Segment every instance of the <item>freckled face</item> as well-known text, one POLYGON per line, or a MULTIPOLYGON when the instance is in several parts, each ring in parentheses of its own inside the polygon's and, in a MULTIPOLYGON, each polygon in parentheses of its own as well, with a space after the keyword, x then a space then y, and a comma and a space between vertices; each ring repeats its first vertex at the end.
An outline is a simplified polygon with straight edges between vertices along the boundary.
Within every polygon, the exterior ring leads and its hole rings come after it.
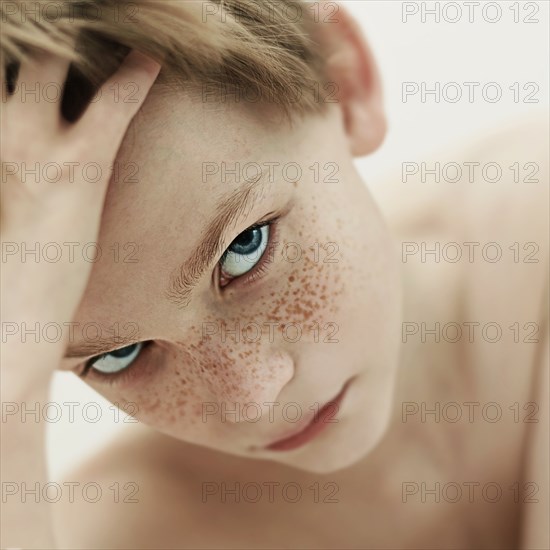
MULTIPOLYGON (((133 360, 117 374, 102 374, 93 366, 86 370, 86 381, 113 402, 135 404, 136 418, 160 431, 186 441, 243 456, 267 458, 321 473, 349 465, 370 451, 387 428, 398 351, 400 294, 392 246, 379 214, 353 166, 339 109, 332 107, 325 116, 310 116, 292 125, 264 109, 205 105, 181 96, 164 97, 154 90, 128 132, 118 157, 119 175, 109 188, 99 242, 104 254, 96 264, 75 321, 83 325, 94 321, 107 330, 118 322, 118 333, 132 342, 147 342, 141 349, 129 348, 126 357, 133 360), (216 213, 243 189, 250 189, 247 205, 241 205, 238 217, 225 228, 225 241, 203 274, 189 273, 189 261, 216 213), (343 400, 328 426, 309 442, 291 451, 266 450, 266 446, 304 429, 314 412, 338 395, 351 379, 343 400), (246 254, 256 239, 266 245, 262 255, 246 254), (194 281, 193 290, 183 296, 176 281, 194 281), (260 166, 264 176, 261 184, 251 187, 260 166)), ((124 365, 125 353, 107 358, 110 366, 124 365)), ((80 373, 87 358, 68 365, 80 373)))

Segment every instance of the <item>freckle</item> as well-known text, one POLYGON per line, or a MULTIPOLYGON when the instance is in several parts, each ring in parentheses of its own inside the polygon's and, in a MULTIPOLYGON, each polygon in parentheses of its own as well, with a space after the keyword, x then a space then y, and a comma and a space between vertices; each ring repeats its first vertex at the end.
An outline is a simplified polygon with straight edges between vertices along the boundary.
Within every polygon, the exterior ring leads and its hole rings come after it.
POLYGON ((153 412, 158 409, 161 404, 161 403, 160 399, 157 399, 152 405, 147 407, 147 409, 149 412, 153 412))

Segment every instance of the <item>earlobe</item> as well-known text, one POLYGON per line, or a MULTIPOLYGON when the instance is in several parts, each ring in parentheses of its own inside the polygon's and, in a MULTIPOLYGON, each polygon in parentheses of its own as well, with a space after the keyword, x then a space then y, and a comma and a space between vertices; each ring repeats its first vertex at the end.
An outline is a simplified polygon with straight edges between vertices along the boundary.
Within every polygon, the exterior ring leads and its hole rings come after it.
POLYGON ((342 111, 346 134, 349 139, 351 152, 355 157, 369 154, 376 150, 383 142, 386 132, 386 120, 383 108, 382 92, 380 78, 374 58, 357 23, 343 6, 339 5, 339 10, 335 18, 337 22, 321 25, 320 39, 328 54, 326 71, 328 80, 336 84, 338 91, 338 102, 342 111))

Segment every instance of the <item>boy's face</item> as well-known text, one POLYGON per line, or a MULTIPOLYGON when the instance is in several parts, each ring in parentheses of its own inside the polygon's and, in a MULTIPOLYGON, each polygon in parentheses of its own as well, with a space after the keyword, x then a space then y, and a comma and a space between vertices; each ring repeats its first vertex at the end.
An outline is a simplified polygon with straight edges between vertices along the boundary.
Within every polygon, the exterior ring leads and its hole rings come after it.
MULTIPOLYGON (((102 256, 94 265, 91 278, 75 319, 78 327, 100 325, 103 338, 115 334, 128 340, 110 344, 110 351, 137 342, 151 342, 104 358, 87 370, 86 382, 112 401, 151 427, 182 440, 250 458, 270 459, 314 472, 327 472, 349 465, 371 450, 383 433, 388 422, 399 347, 400 292, 392 245, 379 213, 353 165, 341 111, 336 103, 323 115, 310 115, 291 124, 263 105, 207 103, 154 90, 128 132, 117 159, 118 167, 106 200, 99 240, 102 256), (322 407, 339 395, 338 406, 328 411, 322 407), (305 429, 302 435, 271 448, 267 448, 305 429), (324 413, 311 420, 318 409, 324 413)), ((80 374, 86 361, 99 352, 89 349, 84 358, 67 359, 65 366, 80 374)), ((97 331, 89 328, 86 343, 77 327, 74 339, 91 346, 97 331)))

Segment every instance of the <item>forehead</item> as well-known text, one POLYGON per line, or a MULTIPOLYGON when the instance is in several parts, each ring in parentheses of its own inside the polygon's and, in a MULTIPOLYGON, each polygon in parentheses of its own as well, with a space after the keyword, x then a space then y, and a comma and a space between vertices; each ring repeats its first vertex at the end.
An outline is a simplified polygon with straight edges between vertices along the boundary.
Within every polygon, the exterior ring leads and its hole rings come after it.
MULTIPOLYGON (((84 317, 93 316, 93 321, 108 325, 114 321, 138 321, 128 318, 128 312, 146 312, 152 327, 163 321, 154 317, 155 313, 151 307, 152 294, 156 292, 159 299, 173 272, 194 250, 215 213, 218 203, 239 190, 258 174, 258 168, 265 174, 270 165, 296 159, 299 154, 300 132, 297 128, 292 129, 281 114, 269 113, 269 109, 252 109, 248 106, 203 103, 199 100, 157 88, 153 90, 131 125, 117 156, 114 174, 107 194, 99 239, 102 256, 94 265, 90 282, 80 311, 84 317)), ((265 191, 271 195, 288 193, 278 181, 269 182, 265 191)), ((258 209, 259 216, 269 213, 258 209)))
MULTIPOLYGON (((212 211, 212 207, 220 197, 237 189, 255 176, 259 169, 268 167, 269 163, 289 156, 295 151, 290 126, 282 114, 270 109, 252 108, 244 104, 203 102, 200 98, 155 87, 130 126, 117 156, 116 173, 109 188, 106 207, 107 211, 127 210, 128 203, 140 208, 146 199, 149 205, 165 203, 175 207, 171 199, 178 197, 176 203, 187 215, 173 220, 175 225, 189 225, 188 221, 212 211)), ((148 208, 150 214, 154 214, 153 208, 148 208)))

